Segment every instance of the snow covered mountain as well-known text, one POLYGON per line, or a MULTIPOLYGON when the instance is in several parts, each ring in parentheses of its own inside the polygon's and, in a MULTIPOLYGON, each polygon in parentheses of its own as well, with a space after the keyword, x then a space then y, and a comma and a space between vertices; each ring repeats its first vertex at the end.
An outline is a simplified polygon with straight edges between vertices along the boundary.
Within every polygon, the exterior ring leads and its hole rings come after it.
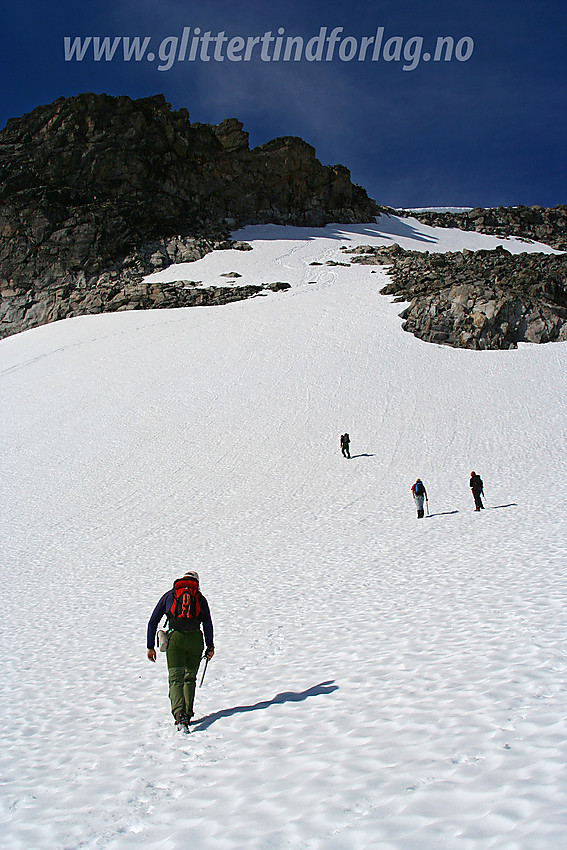
POLYGON ((400 306, 381 294, 385 270, 345 264, 344 246, 392 244, 437 251, 505 245, 509 251, 547 250, 541 246, 391 219, 391 232, 368 225, 330 225, 323 229, 252 227, 235 235, 251 243, 253 251, 217 251, 192 264, 159 272, 161 280, 202 279, 244 283, 289 282, 291 289, 224 306, 84 316, 30 330, 0 342, 1 373, 2 555, 2 815, 5 846, 11 850, 233 848, 484 850, 546 850, 567 845, 567 654, 565 648, 567 568, 567 343, 480 352, 429 345, 401 331, 400 306), (198 720, 190 737, 176 732, 169 713, 165 662, 147 663, 145 625, 157 600, 179 574, 197 568, 213 614, 217 652, 197 697, 198 720), (429 493, 429 517, 418 521, 409 488, 420 475, 429 493), (473 468, 485 482, 486 510, 476 514, 467 481, 473 468), (350 432, 352 460, 341 457, 338 437, 350 432))

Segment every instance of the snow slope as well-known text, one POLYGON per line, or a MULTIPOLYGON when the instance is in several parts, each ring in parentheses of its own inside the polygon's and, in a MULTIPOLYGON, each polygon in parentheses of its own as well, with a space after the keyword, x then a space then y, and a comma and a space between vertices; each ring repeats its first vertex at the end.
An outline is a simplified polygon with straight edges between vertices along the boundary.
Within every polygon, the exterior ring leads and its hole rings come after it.
POLYGON ((291 290, 219 307, 81 317, 32 330, 1 342, 2 588, 0 705, 4 722, 0 760, 3 837, 8 850, 240 848, 534 850, 567 846, 566 468, 567 346, 561 343, 502 352, 471 352, 425 344, 400 330, 399 306, 379 294, 385 272, 368 266, 326 266, 328 260, 346 262, 341 246, 392 242, 429 251, 504 245, 511 250, 536 250, 542 246, 428 227, 410 219, 380 218, 376 226, 330 226, 319 231, 269 226, 238 233, 255 247, 252 252, 224 251, 159 275, 231 285, 221 273, 239 271, 238 283, 289 281, 291 290), (217 651, 195 702, 199 720, 189 737, 175 731, 168 709, 165 658, 152 666, 145 657, 145 624, 157 600, 180 573, 196 567, 212 610, 217 651), (417 521, 409 487, 419 474, 428 488, 430 517, 417 521), (488 509, 475 514, 467 480, 473 468, 484 478, 488 509), (350 432, 352 460, 339 455, 339 434, 350 432))

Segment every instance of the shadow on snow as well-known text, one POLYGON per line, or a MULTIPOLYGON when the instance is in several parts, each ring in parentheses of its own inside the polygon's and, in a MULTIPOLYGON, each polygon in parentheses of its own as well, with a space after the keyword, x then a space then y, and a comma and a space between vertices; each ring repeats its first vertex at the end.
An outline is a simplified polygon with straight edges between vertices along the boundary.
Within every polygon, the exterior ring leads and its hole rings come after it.
POLYGON ((332 693, 339 689, 332 679, 331 681, 323 682, 299 693, 295 692, 283 692, 277 695, 270 700, 261 701, 252 705, 238 706, 222 710, 200 718, 193 723, 196 730, 204 730, 211 726, 216 720, 242 713, 266 709, 274 705, 283 704, 289 702, 299 702, 313 696, 323 695, 332 693))
MULTIPOLYGON (((441 516, 451 515, 459 513, 459 510, 455 509, 456 510, 427 514, 427 518, 431 518, 441 516)), ((491 506, 485 505, 485 510, 493 510, 507 508, 514 506, 517 506, 517 503, 509 503, 507 504, 491 506)))
POLYGON ((436 244, 439 240, 433 235, 427 235, 407 220, 385 214, 377 217, 374 222, 351 224, 328 224, 321 227, 286 225, 250 225, 245 229, 240 229, 231 233, 233 239, 245 238, 252 241, 259 239, 269 241, 284 240, 309 240, 322 237, 340 241, 348 239, 351 235, 382 239, 393 243, 398 238, 405 238, 424 243, 436 244))

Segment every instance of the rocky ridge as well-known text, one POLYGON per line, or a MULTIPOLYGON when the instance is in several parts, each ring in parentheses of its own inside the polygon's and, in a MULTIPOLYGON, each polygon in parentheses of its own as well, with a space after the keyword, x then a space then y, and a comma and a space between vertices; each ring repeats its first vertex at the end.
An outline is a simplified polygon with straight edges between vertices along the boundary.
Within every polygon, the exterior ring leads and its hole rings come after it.
POLYGON ((386 266, 392 279, 381 291, 409 304, 400 315, 404 320, 403 329, 426 341, 451 346, 480 350, 516 348, 519 342, 545 343, 555 341, 567 341, 567 254, 520 253, 514 255, 503 249, 438 253, 407 251, 397 245, 380 248, 366 246, 346 250, 353 263, 386 266))
POLYGON ((514 207, 476 208, 462 212, 392 210, 388 212, 402 216, 410 216, 426 224, 437 227, 444 227, 495 235, 504 237, 513 236, 526 240, 537 241, 561 251, 567 251, 567 205, 561 205, 551 208, 518 205, 514 207))
MULTIPOLYGON (((224 303, 288 288, 286 282, 270 281, 260 285, 211 286, 204 280, 145 284, 144 277, 171 264, 196 260, 213 250, 251 248, 229 239, 230 230, 249 224, 268 223, 320 226, 333 222, 370 222, 381 212, 412 216, 427 224, 540 241, 560 250, 567 250, 567 207, 503 207, 456 212, 388 210, 378 206, 341 166, 322 166, 310 145, 296 137, 281 137, 251 150, 241 122, 231 117, 214 126, 190 121, 187 109, 173 111, 162 95, 140 99, 84 94, 45 105, 18 119, 11 119, 0 133, 0 338, 65 317, 101 312, 224 303)), ((365 248, 354 251, 352 262, 389 265, 392 281, 382 291, 410 304, 403 312, 404 328, 426 341, 477 349, 515 347, 520 341, 543 342, 567 339, 567 255, 531 254, 511 255, 504 250, 434 254, 404 251, 398 245, 385 249, 365 248)))
MULTIPOLYGON (((226 243, 229 230, 249 224, 268 223, 320 226, 332 222, 354 223, 372 221, 379 208, 363 189, 351 182, 349 170, 340 165, 322 166, 312 147, 298 137, 280 137, 251 150, 241 122, 231 117, 217 125, 191 123, 186 109, 173 111, 162 95, 140 99, 84 94, 40 106, 21 118, 11 119, 0 133, 0 338, 59 318, 102 311, 203 303, 204 289, 185 284, 144 286, 141 277, 172 263, 196 259, 226 243)), ((237 287, 216 293, 207 286, 212 304, 247 296, 247 288, 237 287)))

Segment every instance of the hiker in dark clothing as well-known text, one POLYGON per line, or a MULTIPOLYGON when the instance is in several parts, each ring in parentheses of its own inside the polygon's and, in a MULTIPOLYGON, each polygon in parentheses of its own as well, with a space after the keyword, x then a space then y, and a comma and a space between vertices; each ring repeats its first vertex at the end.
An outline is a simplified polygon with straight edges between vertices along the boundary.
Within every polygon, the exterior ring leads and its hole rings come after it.
POLYGON ((340 436, 340 445, 343 456, 350 459, 350 451, 349 447, 350 443, 350 438, 348 433, 346 433, 340 436))
POLYGON ((419 477, 411 488, 411 489, 417 510, 417 518, 424 518, 424 500, 427 500, 427 492, 425 486, 419 477))
POLYGON ((156 661, 155 639, 157 627, 162 617, 168 616, 168 637, 166 654, 168 669, 169 693, 171 708, 176 724, 187 728, 192 716, 197 672, 203 653, 204 644, 201 629, 202 624, 206 648, 205 657, 210 660, 214 656, 213 626, 208 602, 199 589, 199 575, 194 571, 189 571, 182 578, 175 581, 173 588, 166 592, 158 602, 148 623, 147 634, 147 657, 152 663, 156 661))
POLYGON ((475 503, 475 510, 479 511, 485 507, 482 503, 481 495, 484 495, 483 488, 483 482, 480 476, 474 472, 471 472, 470 485, 475 503))

